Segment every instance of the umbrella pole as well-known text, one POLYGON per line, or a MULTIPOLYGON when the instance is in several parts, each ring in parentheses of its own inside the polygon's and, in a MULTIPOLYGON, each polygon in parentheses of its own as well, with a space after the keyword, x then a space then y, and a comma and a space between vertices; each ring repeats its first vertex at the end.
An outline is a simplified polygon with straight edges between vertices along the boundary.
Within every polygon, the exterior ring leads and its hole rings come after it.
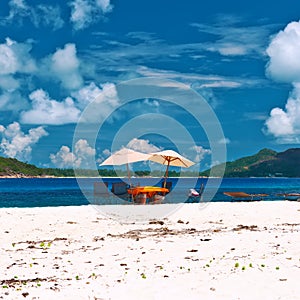
POLYGON ((126 166, 127 170, 127 174, 129 182, 130 188, 131 186, 131 179, 129 165, 127 162, 126 166))
POLYGON ((164 185, 163 187, 166 188, 166 184, 168 176, 168 171, 170 163, 170 160, 168 160, 168 163, 165 174, 164 185))

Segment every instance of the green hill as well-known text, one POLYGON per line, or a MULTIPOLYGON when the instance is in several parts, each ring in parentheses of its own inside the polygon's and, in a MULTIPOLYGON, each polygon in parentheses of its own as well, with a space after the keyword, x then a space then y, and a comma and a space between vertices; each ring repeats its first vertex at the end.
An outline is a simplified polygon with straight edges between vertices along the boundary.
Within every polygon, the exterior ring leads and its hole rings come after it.
MULTIPOLYGON (((300 177, 300 148, 294 148, 278 153, 269 149, 264 149, 258 152, 257 154, 239 159, 232 162, 227 162, 226 165, 224 177, 293 177, 300 177)), ((223 164, 212 167, 213 168, 201 173, 200 175, 205 176, 209 176, 211 170, 216 174, 220 176, 220 172, 218 172, 224 164, 223 164)))
MULTIPOLYGON (((300 177, 300 148, 293 148, 279 153, 269 149, 263 149, 254 155, 241 158, 231 162, 227 162, 226 165, 224 177, 300 177)), ((45 177, 49 176, 60 177, 71 177, 75 176, 73 169, 43 168, 39 168, 31 164, 18 161, 17 159, 0 157, 0 177, 45 177)), ((98 176, 99 175, 104 177, 117 176, 117 174, 114 170, 79 170, 75 172, 81 176, 88 177, 98 176)), ((221 171, 225 164, 221 164, 198 174, 201 176, 210 176, 210 170, 214 176, 222 176, 221 171)), ((182 176, 195 176, 196 174, 185 171, 182 176)), ((146 176, 145 171, 137 172, 136 176, 146 176)), ((177 177, 181 174, 174 172, 169 175, 177 177)), ((127 176, 125 171, 117 173, 127 176)))
MULTIPOLYGON (((0 177, 76 177, 73 169, 46 168, 39 168, 34 165, 22 162, 16 159, 12 158, 8 158, 0 157, 0 177)), ((117 174, 114 170, 110 170, 104 169, 99 171, 95 170, 80 169, 75 173, 79 176, 86 177, 92 177, 99 176, 108 177, 117 176, 117 174)), ((127 172, 123 170, 123 172, 118 172, 126 177, 127 172)))
POLYGON ((43 168, 39 168, 34 165, 22 162, 16 159, 12 158, 8 158, 0 157, 0 177, 50 177, 48 176, 55 177, 59 177, 74 176, 74 171, 71 169, 43 168))
POLYGON ((0 157, 0 176, 14 176, 21 177, 36 176, 40 176, 44 174, 43 169, 41 169, 31 164, 25 163, 13 158, 8 158, 0 157))

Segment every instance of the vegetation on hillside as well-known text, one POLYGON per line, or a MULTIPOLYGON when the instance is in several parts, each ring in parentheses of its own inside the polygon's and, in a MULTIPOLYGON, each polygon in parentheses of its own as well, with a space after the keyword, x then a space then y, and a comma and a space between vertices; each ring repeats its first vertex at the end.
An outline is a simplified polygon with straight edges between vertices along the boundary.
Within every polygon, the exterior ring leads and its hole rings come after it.
MULTIPOLYGON (((268 149, 264 149, 258 152, 257 154, 239 159, 232 162, 227 162, 224 177, 300 177, 300 148, 295 148, 282 152, 278 153, 272 150, 268 149)), ((214 174, 218 174, 218 172, 224 164, 212 167, 214 174)), ((209 176, 211 170, 207 170, 199 175, 205 176, 209 176)))
POLYGON ((6 158, 0 157, 0 176, 13 176, 18 175, 18 174, 22 176, 24 175, 39 176, 43 175, 43 169, 41 169, 31 164, 25 163, 13 158, 6 158))
MULTIPOLYGON (((224 177, 247 177, 249 176, 249 172, 251 168, 261 163, 275 159, 277 152, 274 151, 269 149, 263 149, 256 154, 254 155, 241 158, 234 161, 225 163, 226 166, 225 171, 224 177)), ((211 169, 205 171, 205 172, 201 173, 201 175, 205 176, 209 176, 209 175, 211 171, 212 170, 214 174, 221 175, 221 170, 225 169, 224 168, 224 164, 220 164, 220 165, 215 166, 211 169)))
MULTIPOLYGON (((300 177, 300 148, 294 148, 278 153, 269 149, 264 149, 258 152, 257 154, 238 159, 232 162, 229 162, 215 166, 212 169, 204 171, 199 174, 195 172, 183 169, 181 173, 174 170, 169 170, 169 177, 175 177, 184 176, 188 177, 203 176, 210 176, 212 173, 215 176, 222 176, 221 171, 224 167, 226 165, 224 177, 267 177, 271 176, 286 177, 300 177)), ((38 177, 43 176, 66 177, 74 177, 75 173, 73 169, 43 168, 39 168, 31 164, 18 161, 17 159, 0 157, 0 176, 25 177, 38 177)), ((94 177, 99 175, 103 177, 123 177, 127 176, 127 171, 125 170, 104 169, 96 170, 76 170, 76 176, 89 177, 94 177)), ((154 177, 160 177, 164 176, 164 170, 154 170, 152 171, 138 171, 132 172, 132 176, 141 177, 153 176, 154 177)))

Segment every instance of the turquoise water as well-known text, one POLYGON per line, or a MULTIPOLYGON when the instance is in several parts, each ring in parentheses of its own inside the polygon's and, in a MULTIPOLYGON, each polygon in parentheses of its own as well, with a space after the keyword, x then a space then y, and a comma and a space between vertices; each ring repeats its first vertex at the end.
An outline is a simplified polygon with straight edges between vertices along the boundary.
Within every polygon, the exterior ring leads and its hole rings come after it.
MULTIPOLYGON (((21 179, 0 179, 0 207, 39 207, 52 206, 87 205, 94 200, 93 189, 93 183, 98 180, 93 178, 84 179, 80 179, 80 185, 84 192, 80 189, 76 178, 23 178, 21 179)), ((222 180, 221 186, 217 189, 212 201, 232 201, 231 198, 223 194, 223 192, 230 191, 242 191, 248 193, 265 193, 269 195, 265 200, 273 201, 283 199, 277 194, 286 193, 300 193, 300 178, 226 178, 222 180)), ((188 192, 190 188, 198 188, 202 183, 207 185, 207 179, 183 178, 179 179, 171 178, 175 192, 165 198, 165 203, 172 203, 185 202, 189 201, 188 192)), ((131 183, 143 185, 161 185, 161 179, 145 178, 133 178, 131 183)), ((110 196, 107 198, 96 198, 98 204, 119 204, 128 203, 117 197, 110 196)), ((104 179, 110 188, 113 182, 121 181, 121 179, 111 178, 104 179)), ((211 180, 208 190, 215 190, 214 181, 215 180, 211 180)), ((215 183, 217 187, 217 179, 215 183)))

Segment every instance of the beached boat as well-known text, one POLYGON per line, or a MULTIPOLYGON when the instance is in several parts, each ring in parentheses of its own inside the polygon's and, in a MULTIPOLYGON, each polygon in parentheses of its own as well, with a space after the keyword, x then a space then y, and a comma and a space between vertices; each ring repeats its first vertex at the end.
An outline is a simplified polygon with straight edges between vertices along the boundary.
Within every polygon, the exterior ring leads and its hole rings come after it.
POLYGON ((243 192, 224 192, 223 194, 232 198, 232 200, 237 201, 259 201, 263 200, 263 198, 268 196, 268 194, 262 194, 264 193, 256 194, 251 194, 243 192))
POLYGON ((300 201, 300 193, 284 193, 282 194, 278 194, 278 196, 280 196, 284 198, 285 200, 296 201, 300 201))

